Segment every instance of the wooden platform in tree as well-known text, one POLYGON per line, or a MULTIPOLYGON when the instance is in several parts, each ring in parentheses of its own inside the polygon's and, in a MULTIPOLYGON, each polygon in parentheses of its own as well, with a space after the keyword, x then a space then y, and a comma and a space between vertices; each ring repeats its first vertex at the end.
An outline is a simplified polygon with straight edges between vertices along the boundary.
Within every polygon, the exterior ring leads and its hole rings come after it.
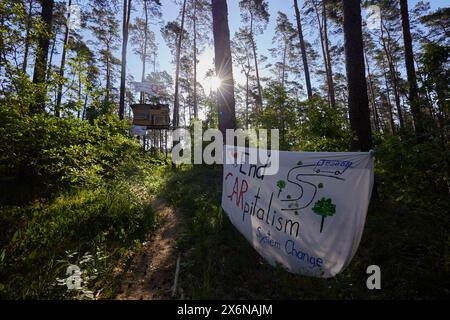
POLYGON ((132 104, 130 106, 133 112, 133 125, 147 126, 147 129, 169 129, 170 123, 170 110, 168 104, 132 104))

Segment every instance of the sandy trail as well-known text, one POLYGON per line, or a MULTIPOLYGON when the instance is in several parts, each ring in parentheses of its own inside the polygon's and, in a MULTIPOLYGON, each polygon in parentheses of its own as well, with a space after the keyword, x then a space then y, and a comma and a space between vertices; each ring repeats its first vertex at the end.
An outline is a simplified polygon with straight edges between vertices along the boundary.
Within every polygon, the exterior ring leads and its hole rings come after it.
MULTIPOLYGON (((182 231, 182 218, 180 213, 160 199, 156 199, 152 205, 160 217, 157 229, 153 233, 150 239, 139 251, 134 254, 133 260, 127 272, 121 276, 122 282, 117 294, 116 299, 123 300, 140 300, 163 299, 172 299, 171 294, 175 276, 176 263, 179 252, 176 246, 178 237, 182 231)), ((178 299, 182 291, 178 285, 177 292, 178 299)))

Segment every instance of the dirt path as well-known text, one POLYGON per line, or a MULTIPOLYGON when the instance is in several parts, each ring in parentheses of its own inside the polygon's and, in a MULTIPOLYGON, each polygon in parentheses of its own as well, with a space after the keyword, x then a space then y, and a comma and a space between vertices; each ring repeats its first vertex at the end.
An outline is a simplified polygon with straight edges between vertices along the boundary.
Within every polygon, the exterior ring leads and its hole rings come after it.
MULTIPOLYGON (((169 206, 162 199, 156 199, 153 205, 160 217, 158 226, 151 238, 139 251, 135 253, 133 260, 129 269, 122 277, 122 282, 115 299, 126 300, 170 299, 175 276, 176 264, 177 258, 179 253, 176 247, 176 242, 182 230, 182 218, 180 213, 169 206)), ((177 291, 182 292, 178 286, 177 291)), ((178 299, 181 296, 177 294, 178 299)))

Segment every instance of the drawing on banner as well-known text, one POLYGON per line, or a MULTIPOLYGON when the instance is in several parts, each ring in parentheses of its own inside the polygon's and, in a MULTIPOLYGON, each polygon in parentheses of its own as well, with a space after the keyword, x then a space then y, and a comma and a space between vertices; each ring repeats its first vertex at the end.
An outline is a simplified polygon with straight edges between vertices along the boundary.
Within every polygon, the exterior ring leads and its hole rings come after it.
POLYGON ((333 216, 336 212, 336 205, 332 203, 332 199, 327 199, 323 197, 323 198, 317 201, 314 206, 312 210, 318 215, 322 217, 320 229, 320 232, 322 232, 323 228, 324 221, 327 216, 333 216))
MULTIPOLYGON (((324 183, 320 182, 317 184, 310 181, 307 177, 322 177, 325 182, 328 179, 335 179, 345 181, 345 179, 337 176, 342 174, 353 165, 351 161, 330 160, 320 159, 316 163, 304 165, 302 161, 297 162, 298 165, 289 170, 286 179, 292 185, 295 192, 291 192, 280 199, 282 192, 286 187, 286 182, 282 180, 277 181, 278 193, 278 199, 283 202, 287 202, 287 207, 282 208, 283 211, 293 211, 295 215, 299 214, 300 210, 307 208, 314 202, 318 193, 318 190, 324 188, 324 183)), ((322 217, 320 231, 322 233, 325 217, 332 216, 336 213, 336 206, 331 203, 331 199, 322 199, 314 203, 313 211, 322 217)))
POLYGON ((361 238, 373 183, 373 159, 370 153, 317 153, 281 152, 279 173, 272 175, 265 175, 264 170, 268 163, 249 163, 249 149, 238 148, 225 150, 224 154, 236 161, 233 163, 225 162, 224 168, 222 206, 233 224, 268 262, 274 265, 281 262, 290 272, 319 277, 331 277, 339 273, 348 265, 355 253, 361 238))

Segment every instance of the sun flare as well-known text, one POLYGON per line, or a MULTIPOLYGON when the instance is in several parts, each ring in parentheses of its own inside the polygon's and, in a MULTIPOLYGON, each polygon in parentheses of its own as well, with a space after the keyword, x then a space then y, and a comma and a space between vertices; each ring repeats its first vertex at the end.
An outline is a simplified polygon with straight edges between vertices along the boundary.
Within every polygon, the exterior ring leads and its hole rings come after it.
POLYGON ((211 78, 211 89, 214 91, 218 90, 221 86, 222 84, 222 80, 219 78, 215 76, 211 78))

